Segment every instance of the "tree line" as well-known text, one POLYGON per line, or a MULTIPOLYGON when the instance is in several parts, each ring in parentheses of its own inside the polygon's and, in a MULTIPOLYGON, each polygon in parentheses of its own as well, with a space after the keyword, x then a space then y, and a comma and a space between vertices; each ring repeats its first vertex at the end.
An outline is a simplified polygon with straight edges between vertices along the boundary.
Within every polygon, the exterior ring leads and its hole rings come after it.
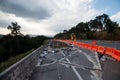
POLYGON ((64 30, 64 31, 55 35, 54 37, 58 39, 70 39, 70 34, 74 33, 75 35, 76 33, 77 38, 82 39, 95 39, 94 33, 95 34, 97 32, 101 32, 106 31, 109 35, 109 33, 113 33, 115 29, 120 29, 119 26, 119 24, 118 23, 111 20, 107 14, 101 14, 103 15, 96 16, 95 19, 91 20, 87 22, 81 22, 79 23, 75 26, 68 30, 64 30))
POLYGON ((0 38, 0 62, 2 62, 9 59, 11 57, 13 57, 22 53, 28 52, 27 51, 32 49, 33 48, 35 49, 39 47, 43 44, 44 40, 48 39, 47 37, 43 36, 30 37, 29 35, 24 35, 20 32, 21 26, 19 26, 17 22, 12 22, 11 25, 10 24, 7 28, 12 32, 10 34, 6 35, 4 35, 4 36, 0 38))

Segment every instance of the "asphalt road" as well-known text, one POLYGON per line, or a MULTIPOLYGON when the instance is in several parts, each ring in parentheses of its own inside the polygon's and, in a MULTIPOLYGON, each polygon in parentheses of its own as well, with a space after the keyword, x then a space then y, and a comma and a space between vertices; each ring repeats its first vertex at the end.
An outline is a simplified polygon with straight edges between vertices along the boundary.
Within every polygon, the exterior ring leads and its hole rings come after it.
MULTIPOLYGON (((98 46, 99 45, 107 47, 112 47, 120 50, 120 41, 112 41, 100 40, 96 40, 98 46)), ((77 40, 80 42, 91 44, 93 41, 94 40, 77 40)))
POLYGON ((102 80, 102 76, 100 75, 102 75, 101 66, 97 56, 97 53, 86 49, 80 48, 74 47, 76 48, 72 48, 68 46, 69 47, 63 48, 58 48, 56 49, 48 47, 42 52, 44 53, 39 56, 43 56, 38 60, 38 64, 36 65, 36 69, 34 70, 32 75, 30 79, 31 80, 102 80))
MULTIPOLYGON (((120 62, 116 61, 112 58, 106 55, 105 56, 105 60, 103 57, 100 61, 98 58, 98 54, 96 52, 86 49, 79 47, 75 47, 73 48, 69 46, 65 47, 58 48, 54 48, 54 47, 56 43, 50 43, 54 45, 54 46, 50 47, 51 46, 47 46, 43 52, 40 56, 41 56, 38 61, 38 64, 36 64, 36 67, 32 74, 32 77, 31 75, 30 80, 120 80, 120 62)), ((120 49, 120 43, 117 41, 114 42, 110 41, 97 41, 97 44, 100 45, 108 47, 113 47, 119 49, 120 49)), ((90 40, 91 41, 87 40, 83 41, 80 42, 82 42, 91 44, 93 42, 90 40)))
POLYGON ((110 58, 105 61, 99 61, 101 62, 102 70, 102 79, 105 80, 120 80, 120 62, 116 61, 110 57, 106 56, 106 57, 110 58))
MULTIPOLYGON (((120 62, 116 61, 116 60, 109 56, 105 55, 105 58, 107 58, 107 60, 100 60, 101 65, 102 69, 102 79, 105 80, 120 80, 120 62)), ((97 42, 97 45, 101 45, 102 46, 115 48, 120 50, 120 41, 110 41, 100 40, 95 41, 97 42)), ((79 40, 79 42, 81 42, 90 44, 94 41, 92 40, 79 40)))

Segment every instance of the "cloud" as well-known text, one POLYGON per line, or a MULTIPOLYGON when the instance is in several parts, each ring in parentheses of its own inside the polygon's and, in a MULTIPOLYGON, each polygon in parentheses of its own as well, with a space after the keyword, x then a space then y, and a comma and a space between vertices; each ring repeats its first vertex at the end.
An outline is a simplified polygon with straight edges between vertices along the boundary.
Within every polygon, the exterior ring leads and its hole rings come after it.
POLYGON ((1 28, 0 26, 0 32, 5 35, 10 33, 10 31, 4 28, 1 28))
POLYGON ((67 30, 76 25, 77 23, 81 22, 85 21, 83 22, 89 21, 89 20, 94 18, 97 15, 101 14, 105 12, 105 10, 101 10, 101 11, 94 9, 91 5, 93 0, 16 0, 18 1, 12 0, 4 0, 7 2, 0 2, 0 15, 2 15, 2 18, 0 18, 0 28, 2 24, 5 26, 9 25, 11 22, 12 21, 17 21, 20 26, 21 24, 22 30, 22 32, 30 34, 35 34, 50 35, 54 35, 59 32, 63 31, 64 29, 68 29, 67 30), (17 8, 12 8, 15 7, 17 8))
POLYGON ((25 17, 30 18, 43 19, 48 17, 52 15, 51 14, 49 10, 47 10, 47 8, 43 6, 45 4, 42 4, 42 6, 38 6, 37 4, 39 0, 16 0, 18 1, 14 0, 1 0, 0 3, 0 9, 5 12, 9 13, 14 14, 19 17, 25 17))
POLYGON ((91 7, 92 0, 77 0, 79 1, 73 0, 61 0, 61 2, 57 2, 57 1, 55 2, 57 5, 59 9, 59 10, 56 11, 56 13, 54 13, 54 15, 48 19, 47 19, 45 23, 48 24, 52 24, 50 25, 54 27, 49 27, 49 30, 54 30, 55 32, 59 32, 64 30, 65 29, 69 29, 74 26, 80 22, 85 21, 83 22, 88 21, 93 18, 97 15, 101 14, 101 13, 105 12, 104 10, 100 11, 96 10, 95 9, 91 7))
POLYGON ((10 19, 10 15, 11 16, 13 15, 6 13, 2 13, 4 12, 0 11, 0 17, 1 15, 0 20, 0 27, 7 27, 9 23, 10 23, 12 19, 10 19))
POLYGON ((113 19, 111 20, 118 22, 120 26, 120 11, 109 18, 113 19))
MULTIPOLYGON (((18 23, 21 27, 22 31, 21 29, 22 33, 28 34, 32 34, 47 35, 52 35, 56 33, 52 33, 54 32, 48 30, 46 26, 47 26, 45 22, 45 25, 44 22, 40 20, 36 20, 28 19, 20 17, 15 16, 17 15, 2 12, 1 10, 0 12, 0 16, 2 16, 0 19, 0 23, 0 27, 3 27, 1 29, 5 28, 3 29, 5 30, 6 28, 6 33, 7 31, 7 26, 10 25, 11 21, 16 22, 14 21, 18 22, 18 23), (2 25, 3 23, 3 26, 1 26, 2 25)), ((2 33, 1 31, 0 33, 2 33)))

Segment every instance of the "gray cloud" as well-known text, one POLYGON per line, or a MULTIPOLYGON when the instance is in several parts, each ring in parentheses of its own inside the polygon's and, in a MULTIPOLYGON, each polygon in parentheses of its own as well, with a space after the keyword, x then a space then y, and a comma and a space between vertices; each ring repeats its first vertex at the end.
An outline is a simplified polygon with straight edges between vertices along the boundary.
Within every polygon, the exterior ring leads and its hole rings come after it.
POLYGON ((0 27, 7 28, 8 24, 9 24, 11 23, 3 20, 0 20, 0 27))
POLYGON ((15 0, 0 0, 0 10, 2 10, 4 12, 15 14, 16 16, 21 17, 31 18, 40 19, 44 19, 50 17, 51 15, 50 11, 48 11, 45 7, 41 6, 38 7, 34 9, 30 9, 29 7, 32 7, 32 4, 28 5, 24 5, 26 4, 23 2, 16 4, 18 2, 15 0), (14 1, 16 2, 13 2, 14 1))
MULTIPOLYGON (((91 2, 92 0, 57 0, 0 0, 0 27, 6 27, 13 21, 17 21, 20 26, 22 27, 22 31, 25 33, 30 34, 54 35, 59 32, 63 31, 64 29, 68 29, 67 30, 74 26, 78 23, 82 21, 86 21, 90 19, 94 16, 101 13, 101 11, 99 11, 91 7, 91 2)), ((7 33, 7 31, 2 31, 4 32, 0 32, 1 33, 7 33)))

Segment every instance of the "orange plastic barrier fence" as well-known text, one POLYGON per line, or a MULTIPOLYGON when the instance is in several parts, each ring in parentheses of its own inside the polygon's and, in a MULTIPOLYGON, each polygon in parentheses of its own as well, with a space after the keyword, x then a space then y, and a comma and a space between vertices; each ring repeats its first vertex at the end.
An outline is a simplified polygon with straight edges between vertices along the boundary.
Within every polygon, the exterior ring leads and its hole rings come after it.
POLYGON ((84 44, 84 47, 87 48, 88 48, 88 44, 84 44))
POLYGON ((98 43, 95 41, 93 41, 92 44, 95 45, 98 43))
POLYGON ((115 50, 115 48, 106 48, 105 54, 112 56, 114 54, 115 50))
POLYGON ((93 45, 92 48, 93 51, 97 51, 99 46, 95 45, 93 45))
POLYGON ((101 46, 98 46, 98 48, 97 52, 104 54, 105 52, 105 47, 101 46))
POLYGON ((83 43, 78 43, 78 47, 79 45, 81 48, 82 44, 83 43))
POLYGON ((79 43, 79 42, 77 42, 76 44, 78 47, 79 43))
POLYGON ((77 42, 73 42, 75 43, 73 44, 77 46, 77 42))
POLYGON ((120 50, 115 50, 114 54, 111 56, 114 58, 118 61, 120 61, 120 50))
POLYGON ((92 45, 90 44, 89 43, 87 48, 90 50, 92 50, 92 45))
POLYGON ((83 43, 82 42, 82 47, 85 48, 85 44, 83 43))
POLYGON ((86 44, 85 45, 83 42, 82 47, 85 48, 86 44))
POLYGON ((117 49, 108 47, 106 48, 102 46, 93 45, 91 44, 87 44, 79 42, 77 42, 69 40, 57 40, 55 41, 63 42, 76 45, 77 46, 78 46, 89 49, 90 50, 92 50, 98 52, 102 54, 106 54, 113 57, 114 58, 118 61, 120 61, 120 50, 115 50, 117 49))

